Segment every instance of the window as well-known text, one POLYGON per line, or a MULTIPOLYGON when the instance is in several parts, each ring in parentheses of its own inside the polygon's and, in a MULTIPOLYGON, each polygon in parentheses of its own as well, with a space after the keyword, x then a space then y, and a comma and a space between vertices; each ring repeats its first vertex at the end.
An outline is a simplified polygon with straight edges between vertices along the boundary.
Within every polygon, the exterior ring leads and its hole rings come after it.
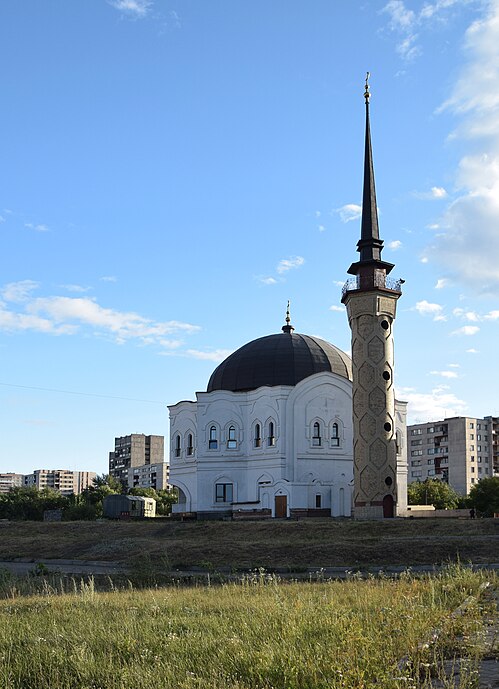
POLYGON ((475 468, 473 465, 471 468, 471 473, 475 473, 475 468))
POLYGON ((428 459, 427 462, 428 465, 432 465, 434 464, 434 460, 432 459, 428 459))
POLYGON ((475 449, 474 445, 470 445, 470 450, 472 451, 476 450, 475 449))
POLYGON ((478 473, 481 474, 482 472, 482 467, 478 467, 478 473))
POLYGON ((268 446, 275 446, 276 439, 275 438, 275 429, 274 422, 270 421, 268 425, 268 446))
POLYGON ((411 451, 411 456, 421 456, 423 454, 423 450, 415 450, 411 451))
POLYGON ((422 471, 420 470, 415 470, 411 472, 411 476, 414 477, 421 477, 422 475, 422 471))
POLYGON ((473 440, 474 440, 474 434, 470 434, 470 439, 473 440))
POLYGON ((478 445, 477 447, 477 451, 480 452, 482 451, 481 446, 482 445, 478 445))
POLYGON ((175 455, 176 457, 180 457, 181 453, 181 440, 180 435, 177 435, 175 439, 175 455))
POLYGON ((321 446, 321 431, 319 422, 315 422, 313 426, 312 446, 319 447, 321 446))
POLYGON ((194 449, 193 446, 193 436, 190 432, 188 435, 187 444, 187 455, 192 457, 194 449))
POLYGON ((339 427, 338 423, 333 423, 332 427, 331 440, 331 444, 334 448, 339 446, 340 437, 339 439, 339 427))
POLYGON ((482 437, 481 434, 477 434, 477 441, 481 441, 482 437))
POLYGON ((257 448, 261 447, 261 427, 259 423, 258 422, 255 426, 254 441, 254 446, 257 448))
POLYGON ((315 499, 315 507, 317 508, 321 508, 321 498, 322 498, 321 494, 316 494, 315 499))
POLYGON ((217 449, 218 447, 217 430, 215 426, 211 426, 209 432, 209 441, 208 445, 209 449, 217 449))
POLYGON ((434 427, 430 427, 428 428, 427 429, 427 433, 433 433, 435 432, 435 428, 434 427))
POLYGON ((420 466, 422 462, 422 460, 412 460, 411 463, 412 466, 420 466))
POLYGON ((433 469, 429 469, 428 472, 428 476, 432 476, 435 475, 435 470, 433 469))
POLYGON ((422 445, 423 442, 422 439, 417 439, 415 440, 411 440, 411 446, 415 446, 422 445))
POLYGON ((477 423, 477 430, 481 430, 481 424, 479 423, 477 423))
POLYGON ((217 483, 215 486, 215 501, 218 503, 229 503, 233 501, 233 484, 229 483, 217 483))
POLYGON ((411 431, 411 435, 413 436, 417 435, 421 435, 422 433, 422 429, 418 428, 419 429, 412 429, 411 431))
POLYGON ((474 429, 474 423, 472 422, 469 423, 469 428, 472 429, 474 429))
POLYGON ((227 448, 230 449, 237 449, 236 430, 235 426, 230 426, 228 430, 227 443, 227 448))

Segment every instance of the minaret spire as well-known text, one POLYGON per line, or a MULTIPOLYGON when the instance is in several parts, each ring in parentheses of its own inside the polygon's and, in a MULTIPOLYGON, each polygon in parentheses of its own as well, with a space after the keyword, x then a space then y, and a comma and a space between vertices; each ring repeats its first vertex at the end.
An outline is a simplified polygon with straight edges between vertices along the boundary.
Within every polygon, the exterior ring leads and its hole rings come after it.
POLYGON ((371 142, 369 105, 371 96, 369 82, 370 73, 367 71, 364 93, 366 112, 363 192, 361 230, 361 237, 357 244, 357 250, 360 254, 360 260, 350 266, 348 273, 356 275, 363 273, 362 267, 369 265, 384 269, 388 275, 394 265, 382 261, 381 254, 383 243, 379 235, 379 230, 375 184, 374 168, 371 142))

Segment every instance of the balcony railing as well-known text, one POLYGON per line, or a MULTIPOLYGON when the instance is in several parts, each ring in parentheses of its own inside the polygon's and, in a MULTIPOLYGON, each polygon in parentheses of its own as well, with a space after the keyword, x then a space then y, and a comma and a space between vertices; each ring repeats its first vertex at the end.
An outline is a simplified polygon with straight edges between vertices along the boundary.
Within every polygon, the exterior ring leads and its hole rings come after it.
POLYGON ((376 275, 363 276, 358 276, 347 280, 342 289, 342 299, 348 291, 365 290, 380 288, 400 293, 403 280, 391 278, 381 274, 374 274, 376 275))

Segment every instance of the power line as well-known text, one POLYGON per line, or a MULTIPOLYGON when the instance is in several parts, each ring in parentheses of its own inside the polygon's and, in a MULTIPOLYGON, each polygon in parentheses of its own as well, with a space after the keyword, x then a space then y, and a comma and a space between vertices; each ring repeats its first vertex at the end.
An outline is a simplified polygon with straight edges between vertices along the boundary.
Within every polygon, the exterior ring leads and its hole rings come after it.
POLYGON ((57 393, 101 398, 148 403, 164 405, 166 403, 156 400, 147 400, 135 398, 132 398, 93 393, 88 393, 76 391, 72 391, 49 388, 22 385, 0 382, 1 386, 24 389, 48 392, 53 392, 57 393))

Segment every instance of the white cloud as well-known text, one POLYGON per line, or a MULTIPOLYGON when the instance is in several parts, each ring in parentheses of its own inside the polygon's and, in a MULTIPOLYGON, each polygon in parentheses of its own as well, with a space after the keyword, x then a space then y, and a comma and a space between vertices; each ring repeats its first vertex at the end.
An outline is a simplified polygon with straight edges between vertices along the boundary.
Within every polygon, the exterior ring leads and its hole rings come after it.
POLYGON ((406 8, 402 0, 390 0, 381 11, 390 15, 390 25, 393 30, 400 29, 406 30, 412 27, 416 20, 416 16, 414 12, 406 8))
POLYGON ((28 301, 31 297, 32 292, 39 288, 39 283, 31 280, 24 280, 16 282, 9 283, 0 290, 0 294, 3 299, 8 302, 23 302, 28 301))
POLYGON ((204 351, 193 349, 189 349, 184 352, 185 356, 201 360, 211 361, 217 363, 222 361, 226 358, 231 354, 233 350, 225 349, 218 349, 211 351, 204 351))
POLYGON ((256 278, 260 283, 267 285, 272 285, 277 284, 277 280, 273 277, 269 276, 268 277, 262 276, 260 276, 256 278))
POLYGON ((424 256, 422 258, 421 256, 420 262, 424 264, 428 263, 429 260, 428 257, 424 256))
POLYGON ((29 229, 32 229, 38 232, 48 232, 49 230, 48 226, 44 224, 25 223, 25 227, 29 229))
POLYGON ((200 330, 199 326, 174 320, 163 322, 155 321, 133 312, 122 312, 100 306, 95 300, 87 297, 70 297, 58 296, 33 298, 32 292, 40 286, 32 280, 7 284, 0 292, 4 300, 0 305, 0 329, 12 332, 30 330, 54 334, 73 334, 85 327, 93 327, 95 333, 111 335, 116 342, 121 344, 132 339, 138 340, 143 344, 157 344, 164 347, 178 347, 180 341, 167 337, 173 334, 194 334, 200 330), (7 307, 7 303, 20 306, 17 310, 7 307))
POLYGON ((389 242, 387 246, 390 250, 395 251, 401 248, 402 246, 402 242, 399 240, 395 240, 390 242, 389 242))
POLYGON ((321 216, 321 211, 317 210, 315 212, 315 216, 316 218, 320 218, 321 216))
POLYGON ((409 61, 421 54, 421 49, 417 43, 419 37, 417 30, 425 27, 426 22, 430 21, 433 25, 437 17, 440 22, 444 21, 444 12, 456 4, 462 3, 464 0, 438 0, 432 3, 428 2, 424 3, 422 9, 417 13, 411 9, 407 8, 403 0, 389 0, 382 10, 382 12, 389 15, 389 29, 400 36, 399 41, 396 46, 396 50, 404 60, 409 61))
POLYGON ((447 110, 460 117, 460 124, 452 134, 452 138, 471 140, 473 153, 463 156, 456 171, 456 186, 460 194, 447 208, 440 222, 446 234, 436 240, 435 258, 445 264, 449 273, 455 280, 468 285, 482 293, 499 293, 499 235, 497 228, 499 221, 499 90, 497 86, 499 79, 499 1, 489 0, 483 4, 482 17, 470 25, 465 36, 466 64, 460 71, 447 101, 439 108, 439 112, 447 110))
POLYGON ((137 18, 142 18, 146 16, 152 5, 152 0, 108 0, 109 4, 130 17, 137 18))
POLYGON ((424 200, 439 200, 447 198, 448 195, 446 189, 442 187, 433 186, 430 191, 426 192, 414 192, 414 197, 424 200))
POLYGON ((472 336, 479 332, 480 328, 478 326, 474 326, 466 325, 452 332, 451 335, 459 335, 472 336))
POLYGON ((318 228, 319 232, 324 232, 326 228, 325 227, 324 225, 320 224, 319 223, 318 228))
POLYGON ((104 276, 100 278, 99 277, 100 281, 107 282, 117 282, 117 277, 113 276, 104 276))
POLYGON ((409 423, 420 423, 429 421, 442 419, 446 417, 457 416, 461 415, 466 412, 467 408, 466 402, 458 398, 452 393, 448 391, 448 387, 442 385, 433 389, 428 393, 420 393, 411 388, 402 388, 397 390, 397 398, 405 400, 409 402, 408 409, 409 423))
POLYGON ((460 364, 455 363, 451 363, 447 365, 449 366, 447 367, 452 368, 460 368, 460 364))
POLYGON ((491 311, 485 315, 483 316, 484 320, 498 320, 499 318, 499 310, 495 310, 491 311))
POLYGON ((444 371, 431 371, 430 374, 433 375, 439 376, 444 378, 451 379, 458 378, 458 374, 454 371, 442 370, 444 371))
POLYGON ((345 280, 333 280, 333 284, 336 286, 341 287, 343 287, 345 283, 345 280))
POLYGON ((339 312, 345 313, 345 308, 344 306, 332 305, 329 308, 330 311, 339 312))
POLYGON ((357 204, 345 204, 345 205, 335 210, 340 216, 341 222, 346 223, 360 219, 362 212, 362 207, 357 204))
POLYGON ((449 284, 449 280, 446 278, 442 278, 438 279, 436 284, 435 285, 435 289, 442 289, 448 286, 449 284))
POLYGON ((89 287, 85 287, 77 284, 64 284, 66 285, 61 285, 61 288, 66 290, 70 292, 79 293, 85 293, 91 290, 93 288, 89 287))
POLYGON ((6 222, 6 219, 2 216, 0 216, 0 223, 2 223, 6 222))
POLYGON ((292 269, 297 268, 303 265, 305 261, 304 257, 298 256, 294 256, 296 257, 291 257, 287 259, 282 259, 277 266, 276 270, 280 275, 292 269))
POLYGON ((431 303, 425 300, 417 302, 414 308, 419 314, 425 316, 429 315, 434 317, 434 320, 441 320, 444 318, 442 314, 443 308, 442 306, 436 303, 431 303))
POLYGON ((480 352, 476 349, 474 348, 470 348, 466 350, 466 353, 477 354, 480 352))

